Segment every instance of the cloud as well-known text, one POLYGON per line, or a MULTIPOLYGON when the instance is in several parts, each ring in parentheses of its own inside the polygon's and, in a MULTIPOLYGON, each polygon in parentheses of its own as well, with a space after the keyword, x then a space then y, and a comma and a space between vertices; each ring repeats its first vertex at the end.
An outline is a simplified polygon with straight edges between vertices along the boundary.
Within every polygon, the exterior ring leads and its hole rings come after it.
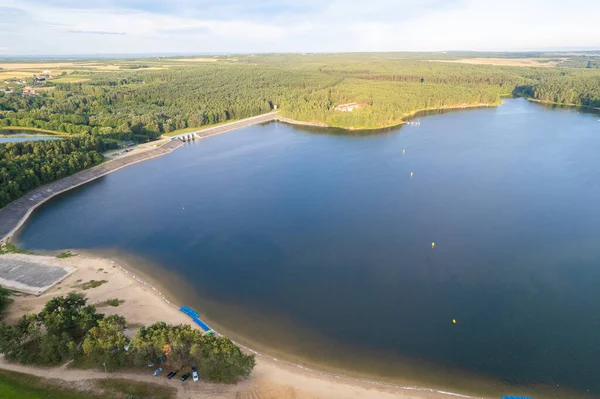
POLYGON ((127 53, 193 52, 197 53, 226 52, 426 51, 437 50, 527 50, 531 49, 600 47, 600 26, 594 19, 600 13, 600 3, 587 0, 571 0, 568 8, 556 2, 537 0, 371 0, 253 0, 38 0, 0 0, 0 46, 9 46, 22 54, 127 53))
POLYGON ((124 32, 107 31, 93 30, 81 30, 71 29, 67 31, 71 33, 84 34, 107 35, 126 35, 126 33, 124 32))
POLYGON ((0 31, 9 31, 16 28, 19 24, 28 23, 30 22, 30 15, 25 11, 18 8, 12 7, 4 6, 0 2, 0 31))

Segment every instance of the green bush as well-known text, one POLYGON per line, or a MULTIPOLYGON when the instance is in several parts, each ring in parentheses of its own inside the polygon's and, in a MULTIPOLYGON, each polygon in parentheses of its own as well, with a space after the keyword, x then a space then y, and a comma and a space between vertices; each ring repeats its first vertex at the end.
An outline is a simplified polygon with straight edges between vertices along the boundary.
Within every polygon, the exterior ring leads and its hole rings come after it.
POLYGON ((76 255, 71 253, 70 251, 65 251, 67 252, 63 252, 58 255, 57 254, 57 258, 61 259, 76 256, 76 255))
POLYGON ((85 290, 96 288, 108 282, 107 280, 91 280, 87 282, 77 285, 77 289, 78 288, 85 290))

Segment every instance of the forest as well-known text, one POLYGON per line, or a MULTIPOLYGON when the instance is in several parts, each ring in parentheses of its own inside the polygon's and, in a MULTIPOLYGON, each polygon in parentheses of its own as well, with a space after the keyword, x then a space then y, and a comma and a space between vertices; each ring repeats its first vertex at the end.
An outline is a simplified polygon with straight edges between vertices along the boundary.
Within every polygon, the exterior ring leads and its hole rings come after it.
POLYGON ((74 358, 73 365, 77 367, 104 369, 104 364, 109 371, 138 367, 147 369, 147 364, 161 358, 163 366, 177 368, 195 365, 200 378, 208 381, 232 383, 242 376, 248 376, 254 368, 255 362, 254 355, 246 355, 228 338, 202 334, 188 325, 175 326, 160 322, 150 326, 140 328, 135 336, 131 339, 126 335, 127 321, 120 315, 105 316, 96 312, 96 307, 87 304, 86 298, 79 294, 71 293, 65 296, 54 298, 47 302, 41 313, 24 315, 15 325, 0 324, 0 352, 7 360, 16 360, 22 363, 51 366, 60 365, 74 358))
POLYGON ((101 163, 104 159, 102 152, 108 148, 101 138, 93 136, 78 136, 63 140, 33 141, 0 144, 0 207, 4 206, 28 192, 40 186, 73 174, 79 171, 101 163))
POLYGON ((600 108, 600 74, 595 76, 572 78, 560 78, 549 79, 537 84, 516 87, 515 94, 541 101, 546 102, 567 105, 574 105, 595 108, 600 108))
POLYGON ((34 127, 72 134, 86 134, 121 140, 148 141, 166 133, 252 116, 270 111, 277 106, 283 116, 305 121, 326 123, 331 126, 356 129, 384 127, 401 123, 403 117, 422 109, 458 107, 486 104, 498 104, 502 96, 510 96, 519 86, 532 88, 518 91, 527 95, 539 87, 538 93, 557 92, 553 97, 572 98, 575 105, 594 104, 598 99, 600 69, 595 67, 598 59, 581 57, 563 61, 556 67, 516 67, 436 62, 411 59, 399 59, 392 53, 374 54, 301 54, 246 56, 168 68, 127 68, 120 71, 87 73, 85 82, 46 83, 47 87, 36 96, 0 93, 0 127, 34 127), (336 104, 358 102, 366 105, 356 113, 341 113, 334 110, 336 104))

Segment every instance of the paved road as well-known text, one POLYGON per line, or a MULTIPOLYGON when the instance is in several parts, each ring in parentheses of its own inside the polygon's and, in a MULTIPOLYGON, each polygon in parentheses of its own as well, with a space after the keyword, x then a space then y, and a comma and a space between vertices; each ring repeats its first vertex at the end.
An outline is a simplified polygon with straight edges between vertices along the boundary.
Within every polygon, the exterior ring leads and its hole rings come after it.
POLYGON ((169 153, 183 145, 179 140, 174 140, 162 146, 152 150, 135 154, 125 157, 113 160, 75 174, 34 190, 24 196, 1 209, 0 210, 0 241, 6 241, 21 226, 32 211, 47 200, 61 193, 93 180, 131 164, 139 162, 169 153))
POLYGON ((260 115, 229 123, 193 132, 189 132, 181 135, 173 136, 175 138, 186 136, 191 134, 195 134, 200 137, 205 137, 223 133, 233 130, 248 126, 267 122, 272 121, 277 119, 277 112, 273 112, 261 115, 260 115))
MULTIPOLYGON (((169 153, 183 144, 180 140, 173 140, 160 147, 147 151, 133 154, 125 157, 121 157, 75 174, 45 186, 36 189, 0 210, 0 242, 8 240, 22 225, 33 210, 46 201, 58 194, 86 183, 131 164, 169 153)), ((205 137, 223 133, 248 126, 272 121, 277 119, 277 112, 260 115, 186 134, 196 133, 197 136, 205 137)))

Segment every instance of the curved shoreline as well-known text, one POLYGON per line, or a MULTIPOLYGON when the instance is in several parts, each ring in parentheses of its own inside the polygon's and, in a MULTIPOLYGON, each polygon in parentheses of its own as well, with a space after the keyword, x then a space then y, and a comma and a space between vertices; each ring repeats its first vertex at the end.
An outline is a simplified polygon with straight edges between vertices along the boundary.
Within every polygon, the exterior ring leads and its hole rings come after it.
MULTIPOLYGON (((163 136, 171 141, 156 149, 109 161, 77 173, 33 190, 4 207, 0 209, 0 245, 8 243, 11 239, 25 223, 34 210, 50 199, 60 194, 85 184, 127 166, 170 153, 183 144, 174 136, 163 136), (34 203, 23 206, 27 198, 34 203)), ((339 128, 322 123, 301 121, 279 116, 277 112, 272 112, 192 132, 186 134, 198 133, 203 137, 224 133, 254 124, 263 122, 276 121, 293 125, 340 129, 350 131, 363 131, 386 129, 403 125, 407 122, 403 120, 398 124, 374 128, 339 128)), ((402 118, 411 117, 421 112, 441 110, 454 110, 470 108, 481 108, 498 105, 499 104, 477 104, 475 105, 467 105, 422 109, 406 114, 402 118)), ((21 128, 27 130, 43 132, 45 129, 29 128, 21 128)), ((44 131, 50 134, 58 135, 58 132, 44 131)), ((0 131, 11 127, 1 127, 0 131)))
MULTIPOLYGON (((267 360, 276 364, 282 364, 291 367, 297 368, 305 372, 321 376, 329 377, 353 383, 365 384, 377 387, 387 388, 408 391, 427 392, 469 399, 484 399, 481 397, 468 395, 425 387, 400 385, 367 379, 349 377, 341 374, 336 374, 318 370, 285 360, 279 359, 257 351, 236 341, 232 340, 238 346, 260 358, 267 360)), ((146 281, 135 274, 134 270, 129 270, 113 260, 105 258, 96 258, 109 261, 124 273, 141 284, 149 288, 153 291, 153 295, 157 295, 159 298, 176 311, 179 311, 179 306, 170 301, 163 293, 150 282, 146 281)), ((226 336, 224 335, 213 329, 217 335, 226 336)))
POLYGON ((2 126, 4 127, 0 127, 0 136, 2 133, 2 131, 9 130, 17 130, 28 131, 38 133, 42 133, 54 136, 61 137, 67 137, 72 136, 69 134, 64 132, 60 132, 46 129, 38 128, 27 127, 15 126, 2 126))
POLYGON ((292 125, 307 126, 311 127, 334 128, 324 123, 317 122, 301 121, 285 117, 279 116, 278 115, 275 119, 276 121, 289 124, 292 125))
MULTIPOLYGON (((143 270, 139 271, 127 261, 111 255, 88 253, 84 251, 71 258, 58 259, 48 254, 41 257, 55 265, 71 267, 74 271, 58 284, 39 296, 17 296, 6 313, 10 323, 16 323, 23 314, 40 311, 48 300, 77 287, 80 282, 102 277, 106 284, 86 292, 90 304, 99 304, 118 295, 123 303, 118 307, 101 307, 106 315, 118 314, 126 318, 132 329, 162 321, 173 325, 188 324, 197 329, 183 313, 179 311, 178 300, 169 290, 151 275, 146 276, 143 270)), ((255 354, 257 362, 253 374, 233 385, 220 385, 221 391, 206 391, 206 386, 195 385, 199 397, 209 396, 220 399, 259 397, 263 395, 247 396, 248 392, 263 392, 273 394, 273 389, 279 388, 278 393, 294 392, 299 395, 281 395, 269 397, 313 399, 317 397, 336 399, 447 399, 451 397, 470 399, 482 399, 482 396, 470 396, 441 389, 435 389, 409 385, 399 385, 362 378, 355 378, 309 368, 301 364, 279 359, 268 354, 259 352, 238 343, 246 353, 255 354)), ((0 369, 21 368, 23 372, 35 375, 48 369, 32 366, 22 366, 15 363, 3 362, 0 356, 0 369)), ((128 370, 124 378, 134 380, 153 377, 128 370)), ((15 255, 9 254, 2 257, 18 256, 34 263, 40 255, 15 255)), ((69 373, 73 376, 82 370, 73 368, 69 373)), ((158 383, 171 384, 165 378, 158 383)), ((63 367, 57 367, 50 370, 61 371, 63 367)), ((104 378, 104 369, 97 374, 104 378)))
MULTIPOLYGON (((63 193, 133 164, 168 154, 182 146, 182 142, 175 137, 170 137, 167 143, 155 149, 106 162, 36 189, 9 204, 0 210, 0 219, 7 214, 11 214, 16 206, 16 215, 22 214, 17 222, 0 240, 0 244, 9 242, 14 235, 23 227, 33 212, 47 201, 63 193), (27 208, 24 215, 20 206, 29 199, 32 203, 27 208), (56 191, 57 186, 62 186, 56 191)), ((358 378, 322 371, 285 360, 279 359, 258 351, 233 340, 237 345, 259 357, 275 364, 279 364, 299 369, 311 374, 328 377, 352 383, 367 384, 371 386, 408 391, 426 392, 470 399, 482 399, 478 397, 424 387, 399 385, 370 379, 358 378)), ((151 289, 163 301, 178 312, 178 306, 167 299, 164 294, 155 287, 110 259, 104 258, 96 258, 108 260, 139 283, 151 289)), ((273 115, 272 120, 293 125, 329 128, 336 128, 325 124, 305 122, 273 115)), ((217 130, 216 134, 226 132, 247 126, 239 123, 244 120, 230 123, 238 126, 219 125, 205 131, 217 130)), ((354 129, 340 128, 348 131, 369 130, 373 129, 354 129)), ((0 234, 3 234, 2 223, 0 223, 0 234)), ((478 105, 473 107, 486 107, 490 105, 478 105)), ((459 109, 468 107, 453 107, 450 109, 459 109)), ((416 111, 411 115, 429 110, 416 111)), ((264 115, 248 118, 253 119, 264 115)), ((218 335, 223 335, 216 331, 218 335)), ((399 125, 387 126, 394 127, 399 125)))
MULTIPOLYGON (((178 135, 170 137, 165 136, 169 141, 157 148, 108 161, 96 166, 79 172, 35 189, 26 194, 0 209, 0 244, 9 242, 13 236, 26 222, 34 210, 50 199, 60 194, 90 182, 98 178, 130 165, 170 153, 183 145, 183 141, 177 140, 178 135), (32 203, 26 202, 28 198, 32 203)), ((271 112, 224 124, 207 128, 199 131, 186 133, 191 134, 197 133, 202 138, 235 130, 244 127, 277 119, 277 112, 271 112)))
MULTIPOLYGON (((11 239, 25 223, 34 210, 50 199, 60 194, 85 184, 127 166, 170 153, 182 145, 181 141, 177 140, 178 136, 166 137, 169 141, 160 147, 142 153, 138 153, 125 157, 111 160, 33 190, 4 207, 0 209, 0 245, 8 243, 11 239), (34 203, 26 203, 27 198, 34 203)), ((337 128, 321 123, 300 121, 280 116, 276 111, 209 128, 185 134, 199 133, 201 137, 205 137, 231 131, 257 123, 276 121, 293 125, 329 128, 337 128)), ((403 118, 413 116, 421 112, 440 110, 450 110, 488 107, 496 104, 478 104, 425 109, 418 110, 404 115, 403 118)), ((347 131, 376 130, 396 127, 406 123, 403 119, 400 124, 374 128, 339 128, 347 131)), ((44 129, 29 128, 40 131, 44 129)))
POLYGON ((109 161, 88 169, 79 172, 44 186, 39 187, 0 209, 0 236, 1 234, 0 243, 8 243, 12 237, 25 223, 34 210, 52 198, 65 192, 90 182, 108 174, 130 165, 170 153, 184 144, 178 140, 169 142, 160 147, 126 157, 109 161), (29 199, 30 203, 26 202, 29 199))
POLYGON ((553 106, 568 108, 579 108, 587 110, 595 111, 596 112, 600 112, 600 108, 593 107, 589 106, 573 104, 571 103, 565 104, 549 101, 541 100, 530 97, 523 97, 528 100, 535 103, 553 106))
MULTIPOLYGON (((295 363, 282 360, 272 357, 267 354, 260 353, 240 344, 237 344, 260 357, 270 361, 286 365, 291 367, 295 367, 299 369, 313 374, 327 376, 346 381, 364 383, 376 386, 413 391, 429 392, 466 398, 477 398, 477 397, 439 390, 414 386, 408 386, 396 385, 375 380, 356 378, 330 373, 320 371, 295 363)), ((134 274, 130 274, 124 271, 139 283, 150 288, 161 296, 170 305, 175 308, 177 307, 170 302, 152 285, 139 278, 134 274)), ((21 223, 25 223, 27 219, 35 209, 41 205, 42 203, 56 195, 93 180, 91 179, 64 190, 55 194, 38 204, 34 206, 21 223)), ((119 265, 117 266, 122 269, 127 270, 119 265)), ((21 226, 14 231, 16 232, 21 226)))
POLYGON ((423 108, 403 114, 400 120, 391 124, 374 127, 358 127, 360 128, 348 127, 333 126, 320 122, 301 121, 281 116, 277 116, 275 120, 293 125, 316 127, 345 130, 350 132, 371 131, 389 129, 401 126, 409 122, 404 118, 412 118, 419 114, 419 113, 441 111, 449 111, 467 109, 472 109, 493 107, 501 105, 502 101, 497 102, 499 103, 489 103, 454 105, 439 107, 423 108))

